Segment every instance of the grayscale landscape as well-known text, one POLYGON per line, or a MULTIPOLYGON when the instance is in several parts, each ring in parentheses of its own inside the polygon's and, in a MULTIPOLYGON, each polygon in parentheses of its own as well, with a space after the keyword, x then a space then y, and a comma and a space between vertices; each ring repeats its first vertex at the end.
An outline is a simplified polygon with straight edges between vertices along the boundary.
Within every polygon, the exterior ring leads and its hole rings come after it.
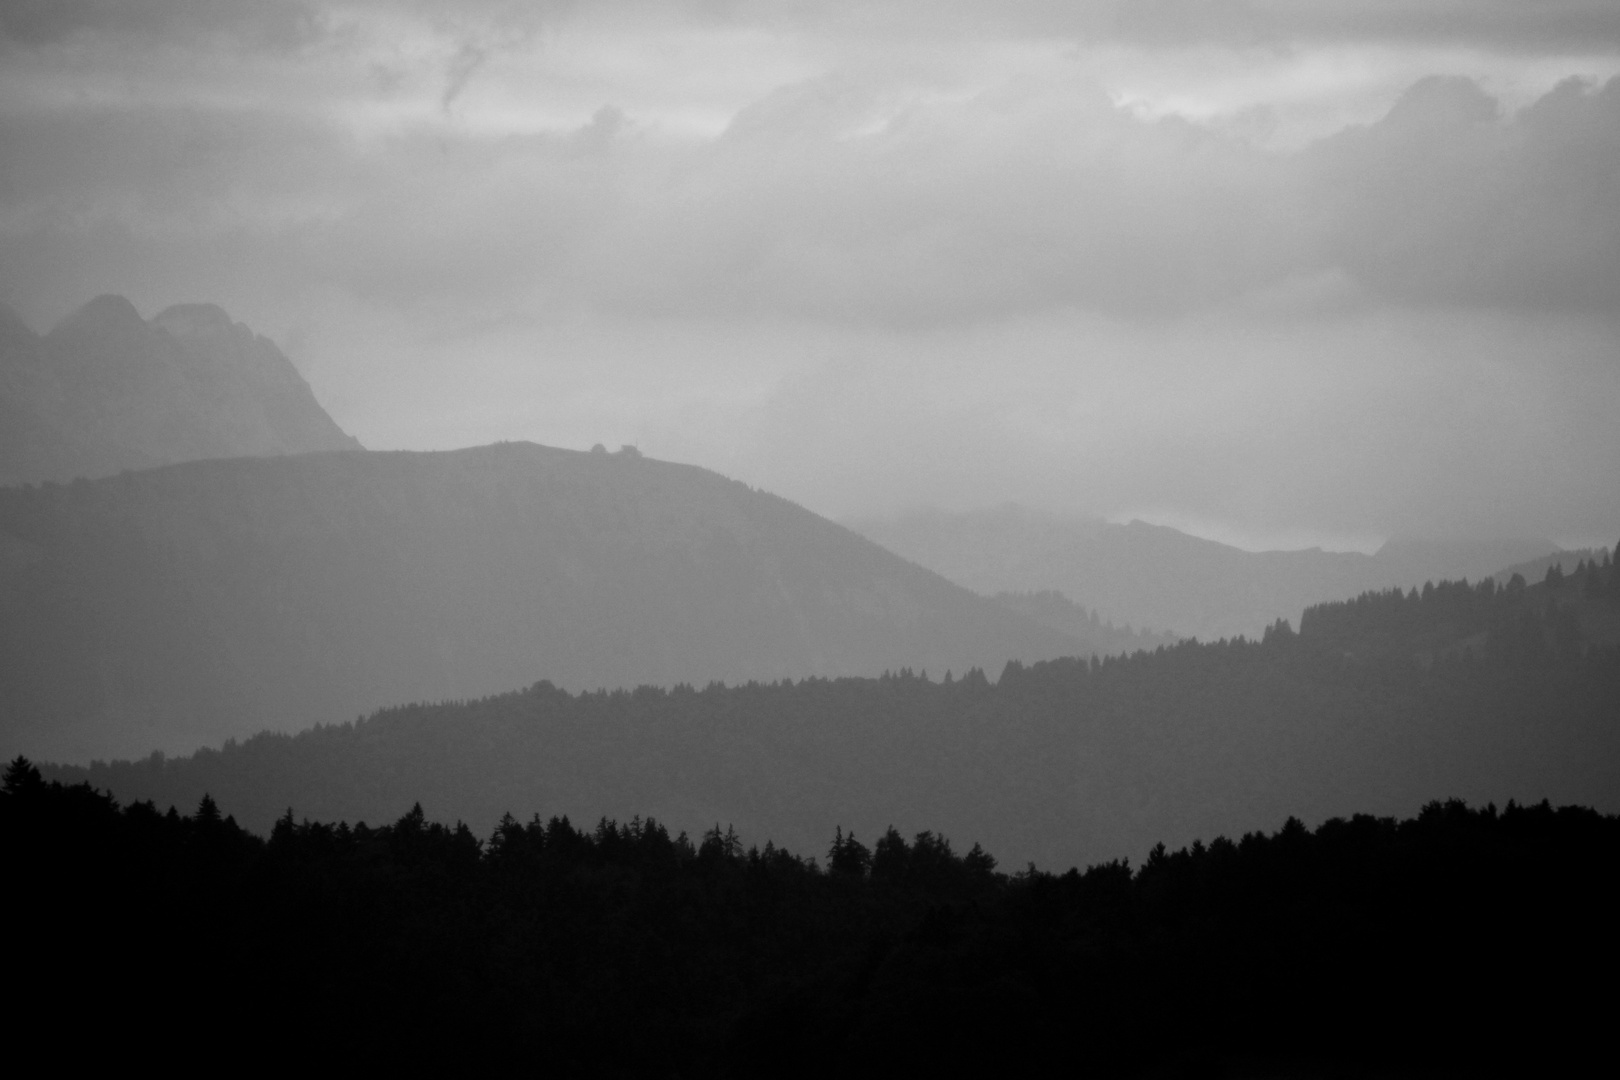
POLYGON ((69 1015, 87 1064, 127 1069, 136 1046, 225 1046, 215 1065, 585 1076, 1035 1074, 1318 1078, 1566 1073, 1605 1049, 1606 1012, 1587 979, 1620 959, 1610 922, 1620 865, 1620 6, 1609 0, 938 0, 0 0, 0 858, 7 869, 19 1044, 57 1045, 69 1015))

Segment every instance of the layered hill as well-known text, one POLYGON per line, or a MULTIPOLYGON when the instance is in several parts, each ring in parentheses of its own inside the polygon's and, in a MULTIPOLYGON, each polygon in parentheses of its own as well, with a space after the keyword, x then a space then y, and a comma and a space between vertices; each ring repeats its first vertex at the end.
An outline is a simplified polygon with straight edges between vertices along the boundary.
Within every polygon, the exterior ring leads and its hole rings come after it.
POLYGON ((548 683, 473 702, 391 708, 359 722, 251 740, 190 756, 45 771, 66 782, 85 780, 118 796, 189 808, 207 791, 243 824, 262 831, 287 810, 319 820, 391 822, 419 800, 430 815, 463 820, 485 835, 504 812, 570 815, 576 823, 643 814, 694 832, 732 823, 747 842, 818 851, 837 825, 869 843, 891 825, 905 834, 937 829, 964 847, 978 841, 1010 865, 1068 866, 1125 856, 1140 860, 1158 840, 1174 846, 1219 834, 1236 837, 1292 814, 1312 823, 1356 812, 1403 814, 1432 800, 1580 802, 1614 813, 1620 804, 1620 576, 1609 559, 1529 587, 1450 584, 1311 608, 1298 632, 1278 623, 1260 641, 1191 642, 1111 660, 1009 664, 993 685, 978 670, 946 683, 915 676, 571 695, 548 683))
POLYGON ((210 304, 172 306, 148 321, 123 297, 104 296, 93 299, 43 336, 37 335, 12 312, 0 306, 0 484, 105 476, 127 469, 209 458, 281 454, 359 448, 319 405, 307 383, 277 347, 210 304))
POLYGON ((967 591, 783 499, 694 467, 620 454, 571 452, 527 443, 438 453, 337 453, 195 462, 72 484, 0 490, 0 738, 5 752, 66 761, 186 749, 268 729, 284 731, 349 719, 387 704, 488 695, 546 679, 569 689, 880 674, 887 669, 965 670, 1077 653, 1076 640, 967 591))
POLYGON ((1535 559, 1507 566, 1497 571, 1492 575, 1499 585, 1507 585, 1516 574, 1528 582, 1541 582, 1553 567, 1558 567, 1557 573, 1561 575, 1575 572, 1581 564, 1595 562, 1609 556, 1604 549, 1580 548, 1569 550, 1563 550, 1535 559))
POLYGON ((1177 644, 1178 635, 1133 629, 1130 625, 1117 626, 1054 589, 1026 592, 999 592, 993 597, 997 602, 1042 624, 1070 635, 1080 644, 1077 656, 1107 656, 1122 655, 1177 644))
POLYGON ((1557 549, 1550 541, 1529 540, 1454 544, 1394 540, 1374 555, 1310 550, 1251 552, 1140 521, 1117 525, 1096 519, 1058 517, 1008 505, 964 514, 931 509, 892 519, 848 522, 860 534, 979 593, 1056 590, 1107 619, 1157 631, 1213 639, 1241 634, 1255 637, 1278 618, 1296 621, 1306 606, 1384 588, 1421 586, 1427 581, 1483 577, 1518 562, 1539 558, 1557 549))

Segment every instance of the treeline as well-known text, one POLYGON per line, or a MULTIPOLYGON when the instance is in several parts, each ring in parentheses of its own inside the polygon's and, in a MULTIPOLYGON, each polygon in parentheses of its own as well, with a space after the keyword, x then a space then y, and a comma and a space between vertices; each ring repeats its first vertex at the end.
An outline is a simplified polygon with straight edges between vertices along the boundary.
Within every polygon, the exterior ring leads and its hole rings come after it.
POLYGON ((838 829, 824 859, 749 845, 717 826, 695 842, 647 818, 580 828, 561 818, 501 821, 488 836, 426 820, 419 807, 380 827, 280 818, 265 839, 242 829, 208 798, 189 816, 50 781, 20 758, 5 771, 0 836, 15 937, 7 957, 15 1033, 55 1029, 66 1013, 84 1036, 74 1054, 126 1061, 141 1047, 233 1046, 230 1059, 471 1069, 509 1062, 566 1075, 792 1075, 1036 1067, 1097 1075, 1447 1074, 1478 1067, 1559 1073, 1607 1040, 1607 999, 1596 982, 1619 958, 1611 905, 1620 876, 1620 819, 1576 807, 1429 805, 1413 820, 1358 816, 1154 852, 1138 869, 1121 860, 1056 874, 1030 867, 1008 875, 981 848, 959 855, 941 835, 884 833, 868 844, 838 829))
POLYGON ((1428 662, 1441 655, 1471 652, 1498 664, 1521 665, 1545 662, 1550 656, 1578 654, 1596 642, 1620 640, 1620 574, 1616 570, 1616 557, 1605 551, 1599 559, 1582 559, 1569 575, 1556 562, 1550 565, 1539 587, 1530 587, 1518 573, 1502 586, 1490 577, 1472 585, 1465 581, 1426 584, 1421 591, 1394 589, 1367 593, 1351 601, 1317 605, 1304 612, 1299 632, 1321 647, 1336 649, 1350 656, 1414 655, 1428 662))
POLYGON ((983 673, 903 672, 884 677, 569 694, 546 683, 482 700, 392 707, 356 723, 255 738, 179 758, 44 769, 51 779, 88 782, 121 798, 192 807, 206 791, 247 826, 263 832, 287 809, 323 820, 394 820, 419 800, 431 815, 462 819, 485 835, 508 807, 524 806, 585 820, 645 813, 693 830, 727 820, 752 843, 770 837, 801 851, 816 848, 838 821, 869 838, 893 823, 907 835, 930 828, 983 846, 1018 864, 1079 865, 1129 854, 1139 859, 1158 839, 1180 844, 1212 831, 1238 835, 1295 814, 1312 821, 1359 811, 1390 814, 1451 794, 1476 802, 1542 799, 1620 810, 1620 603, 1586 594, 1585 575, 1567 581, 1488 591, 1465 584, 1312 609, 1298 633, 1280 623, 1261 641, 1188 642, 1129 657, 1009 664, 994 684, 983 673))

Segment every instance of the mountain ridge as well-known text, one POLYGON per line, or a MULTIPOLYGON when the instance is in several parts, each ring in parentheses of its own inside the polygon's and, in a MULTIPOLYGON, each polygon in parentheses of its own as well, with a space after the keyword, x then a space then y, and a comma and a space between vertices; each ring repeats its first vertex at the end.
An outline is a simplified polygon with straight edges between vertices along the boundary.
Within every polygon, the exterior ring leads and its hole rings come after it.
POLYGON ((1375 554, 1308 550, 1251 552, 1139 520, 1117 525, 1098 518, 1068 518, 1006 504, 961 514, 931 508, 888 519, 847 520, 844 524, 886 547, 981 594, 1056 590, 1106 619, 1154 632, 1211 639, 1258 635, 1279 617, 1296 622, 1307 606, 1383 588, 1421 586, 1425 581, 1488 576, 1511 564, 1541 557, 1556 546, 1537 540, 1448 545, 1424 541, 1393 540, 1375 554))
POLYGON ((0 737, 9 752, 78 759, 186 749, 267 729, 287 731, 342 720, 388 704, 495 694, 545 678, 572 689, 878 673, 906 668, 942 673, 1076 653, 1076 640, 977 596, 788 501, 703 469, 641 457, 506 443, 448 452, 352 451, 192 462, 91 481, 0 491, 0 737))

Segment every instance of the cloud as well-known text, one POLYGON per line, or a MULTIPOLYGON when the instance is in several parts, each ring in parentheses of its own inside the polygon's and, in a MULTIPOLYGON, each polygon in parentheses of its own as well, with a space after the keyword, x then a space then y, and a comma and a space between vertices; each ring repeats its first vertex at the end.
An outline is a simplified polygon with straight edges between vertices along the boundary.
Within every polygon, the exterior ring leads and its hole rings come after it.
POLYGON ((797 315, 910 322, 985 318, 1012 311, 1073 305, 1119 311, 1174 309, 1229 294, 1291 260, 1287 200, 1252 151, 1178 122, 1142 124, 1110 104, 1099 87, 1080 78, 1009 84, 960 102, 910 103, 887 115, 876 92, 841 74, 785 90, 739 115, 728 135, 684 179, 684 217, 655 213, 659 221, 686 223, 716 246, 697 248, 674 235, 661 245, 673 259, 723 250, 730 265, 671 267, 667 277, 697 284, 692 300, 727 297, 753 311, 780 308, 797 315), (702 282, 732 271, 738 276, 729 289, 704 290, 702 282))
MULTIPOLYGON (((676 408, 633 393, 591 419, 636 416, 642 428, 624 436, 654 455, 696 460, 834 514, 882 514, 924 503, 968 508, 1012 500, 1061 510, 1196 518, 1275 536, 1303 526, 1328 534, 1553 535, 1590 542, 1620 529, 1605 483, 1620 462, 1620 435, 1604 418, 1605 402, 1620 390, 1612 330, 1579 318, 1435 312, 1354 312, 1310 321, 1201 317, 1151 327, 1076 314, 1020 319, 951 333, 850 328, 815 344, 822 360, 801 365, 762 400, 676 408)), ((563 414, 543 407, 529 430, 573 430, 563 414)))
POLYGON ((427 303, 481 310, 587 309, 636 316, 748 316, 898 325, 941 325, 1068 308, 1143 319, 1321 291, 1307 282, 1340 281, 1335 291, 1406 303, 1611 312, 1620 307, 1620 79, 1598 88, 1570 81, 1512 117, 1469 81, 1437 78, 1415 85, 1382 120, 1286 155, 1173 118, 1147 122, 1112 104, 1097 85, 1062 71, 1013 80, 957 101, 902 95, 875 73, 843 70, 785 87, 740 112, 722 138, 702 144, 660 142, 612 107, 571 133, 496 138, 427 129, 382 139, 361 137, 319 118, 260 111, 202 112, 157 108, 0 119, 0 140, 12 150, 0 175, 0 238, 113 228, 152 241, 205 242, 210 231, 301 264, 287 270, 401 307, 427 303))
POLYGON ((311 0, 7 0, 0 4, 0 37, 27 46, 55 45, 82 33, 165 40, 221 35, 249 47, 283 50, 294 49, 316 38, 320 34, 321 6, 311 0))
MULTIPOLYGON (((475 310, 598 310, 626 316, 771 317, 904 326, 961 323, 1067 308, 1144 319, 1312 292, 1301 283, 1340 281, 1339 298, 1610 313, 1620 307, 1620 78, 1598 87, 1571 80, 1512 116, 1469 80, 1439 77, 1416 84, 1382 118, 1289 154, 1174 117, 1143 119, 1070 64, 1051 62, 965 93, 941 94, 913 74, 858 62, 783 86, 740 111, 719 139, 671 141, 612 106, 570 132, 506 135, 417 124, 377 136, 316 112, 125 106, 0 115, 0 239, 112 229, 154 242, 202 242, 209 231, 299 263, 286 271, 402 307, 429 303, 475 310)), ((487 55, 468 44, 442 94, 447 106, 487 55)))
POLYGON ((959 35, 1014 34, 1119 41, 1160 47, 1216 44, 1239 47, 1380 42, 1456 45, 1509 50, 1591 51, 1620 49, 1620 12, 1610 0, 993 0, 688 0, 683 4, 660 3, 663 8, 684 8, 685 18, 721 23, 806 28, 850 34, 959 35))
POLYGON ((1412 88, 1380 123, 1330 138, 1303 156, 1304 185, 1321 192, 1330 220, 1325 254, 1375 292, 1404 302, 1500 305, 1541 309, 1574 308, 1599 312, 1620 310, 1620 78, 1597 89, 1571 79, 1513 118, 1501 118, 1495 103, 1464 79, 1429 79, 1412 88))
POLYGON ((1077 10, 1117 36, 1155 44, 1217 43, 1243 45, 1310 44, 1357 42, 1418 42, 1518 50, 1583 51, 1620 48, 1620 8, 1603 0, 1301 0, 1109 0, 1105 3, 1077 6, 1077 10))
POLYGON ((347 49, 397 46, 413 38, 433 41, 451 53, 448 97, 453 99, 468 76, 493 51, 527 45, 548 24, 561 20, 575 7, 574 0, 0 0, 0 40, 18 49, 47 50, 92 41, 122 49, 161 46, 185 48, 206 53, 224 46, 237 51, 290 54, 329 44, 347 49))
POLYGON ((723 307, 822 318, 932 323, 1070 307, 1123 316, 1180 313, 1327 275, 1340 275, 1371 294, 1394 301, 1610 312, 1620 307, 1620 79, 1598 89, 1571 81, 1511 118, 1473 83, 1451 78, 1417 84, 1379 123, 1338 135, 1297 155, 1272 153, 1176 119, 1144 122, 1105 101, 1100 89, 1077 78, 1007 84, 962 102, 906 105, 886 115, 877 90, 841 74, 785 89, 739 115, 724 140, 682 170, 675 185, 628 193, 622 232, 607 234, 597 255, 615 270, 617 293, 600 292, 600 301, 656 310, 714 311, 723 307))
MULTIPOLYGON (((1595 403, 1613 399, 1620 331, 1620 82, 1570 81, 1505 103, 1498 84, 1446 75, 1385 96, 1375 118, 1302 146, 1273 146, 1218 108, 1143 108, 1062 37, 1084 29, 1066 5, 950 6, 924 28, 907 5, 753 5, 694 8, 584 4, 536 9, 489 4, 319 6, 310 40, 251 30, 253 12, 222 4, 207 41, 169 7, 66 6, 56 23, 3 22, 16 39, 0 73, 0 297, 41 326, 98 292, 126 292, 148 313, 179 300, 212 300, 285 344, 337 415, 373 446, 443 445, 510 437, 574 444, 638 442, 650 452, 697 460, 838 514, 911 501, 1027 501, 1112 512, 1154 506, 1274 528, 1412 529, 1443 518, 1453 530, 1558 518, 1577 536, 1620 526, 1596 479, 1620 467, 1620 442, 1595 403), (165 48, 130 48, 137 33, 165 48)), ((1329 3, 1244 8, 1326 36, 1341 11, 1347 36, 1392 33, 1329 3)), ((1216 33, 1193 24, 1161 55, 1145 22, 1133 50, 1179 70, 1182 45, 1216 33)), ((1132 7, 1170 36, 1178 3, 1132 7)), ((1485 2, 1467 16, 1512 24, 1505 6, 1485 2)), ((1548 62, 1543 87, 1582 65, 1548 62)))
POLYGON ((447 67, 446 75, 447 81, 441 100, 442 107, 447 110, 480 67, 484 65, 489 55, 487 50, 472 42, 467 42, 462 45, 452 57, 447 67))
POLYGON ((1620 51, 1620 9, 1610 0, 532 0, 6 0, 0 7, 0 37, 31 46, 54 44, 81 33, 172 39, 217 34, 251 47, 293 49, 341 28, 349 29, 368 21, 395 26, 408 19, 448 35, 504 35, 541 26, 607 20, 630 26, 752 27, 769 31, 872 38, 1027 37, 1120 42, 1153 47, 1288 47, 1366 43, 1443 45, 1516 52, 1589 53, 1620 51))

